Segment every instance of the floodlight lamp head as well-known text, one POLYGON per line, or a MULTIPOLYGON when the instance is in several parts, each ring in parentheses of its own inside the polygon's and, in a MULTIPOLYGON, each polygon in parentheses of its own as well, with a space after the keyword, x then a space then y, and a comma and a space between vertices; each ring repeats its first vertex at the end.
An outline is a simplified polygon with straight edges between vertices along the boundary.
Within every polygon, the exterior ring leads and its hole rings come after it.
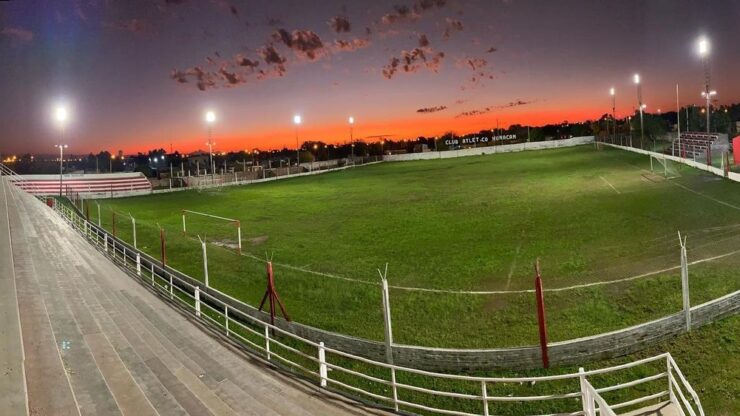
POLYGON ((68 119, 69 118, 69 114, 67 108, 63 105, 59 105, 55 108, 54 115, 54 119, 60 124, 64 124, 68 119))
POLYGON ((698 41, 697 45, 699 56, 704 57, 708 56, 710 50, 710 46, 709 41, 706 37, 701 37, 698 41))
POLYGON ((640 75, 638 74, 634 74, 633 79, 633 80, 635 84, 640 84, 640 75))
POLYGON ((205 119, 208 124, 213 124, 216 120, 216 116, 214 112, 212 111, 207 111, 205 115, 205 119))
POLYGON ((609 91, 611 96, 614 96, 615 94, 615 88, 613 87, 611 87, 609 91))
POLYGON ((348 120, 349 124, 354 124, 354 117, 350 116, 348 120))
POLYGON ((302 117, 299 115, 294 115, 293 120, 294 124, 299 125, 302 123, 302 117))

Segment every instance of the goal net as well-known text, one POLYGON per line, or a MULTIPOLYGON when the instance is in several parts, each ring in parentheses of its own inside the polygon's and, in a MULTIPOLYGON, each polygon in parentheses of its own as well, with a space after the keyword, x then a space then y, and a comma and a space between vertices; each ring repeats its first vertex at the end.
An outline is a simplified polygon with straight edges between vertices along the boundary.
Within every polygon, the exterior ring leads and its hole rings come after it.
POLYGON ((233 249, 241 252, 242 245, 241 238, 241 225, 239 220, 197 211, 182 209, 182 229, 183 233, 205 237, 213 244, 233 249))
POLYGON ((668 179, 680 177, 680 173, 679 170, 680 164, 662 156, 657 156, 650 154, 650 165, 651 171, 655 174, 660 175, 668 179))

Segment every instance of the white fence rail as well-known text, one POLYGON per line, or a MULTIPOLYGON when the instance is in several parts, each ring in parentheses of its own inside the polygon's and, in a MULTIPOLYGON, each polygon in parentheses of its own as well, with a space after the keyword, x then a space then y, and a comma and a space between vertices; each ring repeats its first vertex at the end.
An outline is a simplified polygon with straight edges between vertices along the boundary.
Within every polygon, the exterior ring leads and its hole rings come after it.
POLYGON ((309 378, 319 386, 355 396, 397 410, 468 416, 493 414, 491 407, 501 403, 535 403, 552 413, 570 406, 569 415, 615 415, 614 410, 667 401, 680 410, 680 415, 705 416, 699 398, 668 353, 612 367, 586 371, 582 369, 577 373, 530 377, 480 377, 434 372, 385 363, 350 354, 301 337, 249 315, 222 300, 232 298, 211 288, 206 291, 186 279, 182 273, 135 249, 84 218, 81 214, 65 204, 57 202, 53 209, 77 231, 121 268, 160 295, 247 349, 280 367, 309 378), (600 375, 662 362, 665 370, 648 376, 598 388, 593 387, 590 379, 600 375), (568 391, 541 395, 517 395, 514 386, 524 383, 554 384, 551 391, 563 390, 562 383, 568 384, 568 391), (602 394, 628 389, 632 394, 630 400, 610 405, 602 398, 602 394), (661 380, 665 380, 663 387, 645 394, 633 387, 661 380), (475 393, 471 386, 478 386, 475 393), (352 377, 360 382, 351 382, 352 377))

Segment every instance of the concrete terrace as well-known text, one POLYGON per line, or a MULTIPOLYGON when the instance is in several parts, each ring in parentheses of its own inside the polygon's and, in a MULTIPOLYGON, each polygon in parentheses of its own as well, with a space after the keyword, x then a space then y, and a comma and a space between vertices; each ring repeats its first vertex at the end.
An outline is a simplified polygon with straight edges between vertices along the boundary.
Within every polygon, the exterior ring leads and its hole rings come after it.
POLYGON ((7 416, 24 415, 225 415, 348 415, 381 414, 378 410, 365 408, 343 397, 324 392, 313 386, 282 374, 261 361, 227 347, 119 270, 41 203, 0 179, 0 337, 0 413, 7 416))

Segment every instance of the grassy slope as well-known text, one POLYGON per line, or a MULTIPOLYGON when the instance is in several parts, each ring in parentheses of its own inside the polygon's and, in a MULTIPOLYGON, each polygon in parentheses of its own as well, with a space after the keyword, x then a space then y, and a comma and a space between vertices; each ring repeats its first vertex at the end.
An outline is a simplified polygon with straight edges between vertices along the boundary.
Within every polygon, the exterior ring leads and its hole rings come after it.
MULTIPOLYGON (((619 278, 674 265, 679 261, 675 230, 689 230, 690 260, 728 251, 738 242, 736 229, 726 228, 738 222, 737 210, 676 186, 680 184, 740 207, 740 186, 685 168, 680 179, 653 183, 642 176, 649 163, 643 156, 612 150, 597 152, 588 147, 431 161, 384 164, 313 177, 216 191, 191 192, 104 201, 103 221, 110 229, 109 207, 137 217, 139 246, 158 255, 157 222, 168 230, 168 257, 174 266, 194 276, 201 276, 200 248, 194 235, 182 237, 180 209, 185 208, 241 219, 246 250, 259 256, 274 252, 274 261, 377 283, 375 268, 389 261, 391 284, 469 290, 531 288, 533 260, 540 257, 546 288, 619 278)), ((537 338, 532 294, 513 294, 480 296, 420 293, 393 290, 391 294, 396 342, 451 347, 486 347, 534 344, 537 338)), ((620 328, 678 311, 681 305, 677 271, 622 284, 547 294, 551 339, 557 341, 620 328)), ((276 267, 279 290, 295 320, 332 330, 375 339, 382 339, 379 287, 342 281, 276 267)), ((255 305, 264 290, 264 267, 259 261, 236 257, 232 250, 211 246, 209 252, 211 284, 255 305)), ((695 304, 738 289, 740 277, 731 271, 740 263, 739 255, 692 268, 692 298, 695 304)), ((190 216, 188 231, 224 239, 233 238, 233 229, 190 216)), ((119 217, 118 234, 130 241, 130 229, 119 217)))

